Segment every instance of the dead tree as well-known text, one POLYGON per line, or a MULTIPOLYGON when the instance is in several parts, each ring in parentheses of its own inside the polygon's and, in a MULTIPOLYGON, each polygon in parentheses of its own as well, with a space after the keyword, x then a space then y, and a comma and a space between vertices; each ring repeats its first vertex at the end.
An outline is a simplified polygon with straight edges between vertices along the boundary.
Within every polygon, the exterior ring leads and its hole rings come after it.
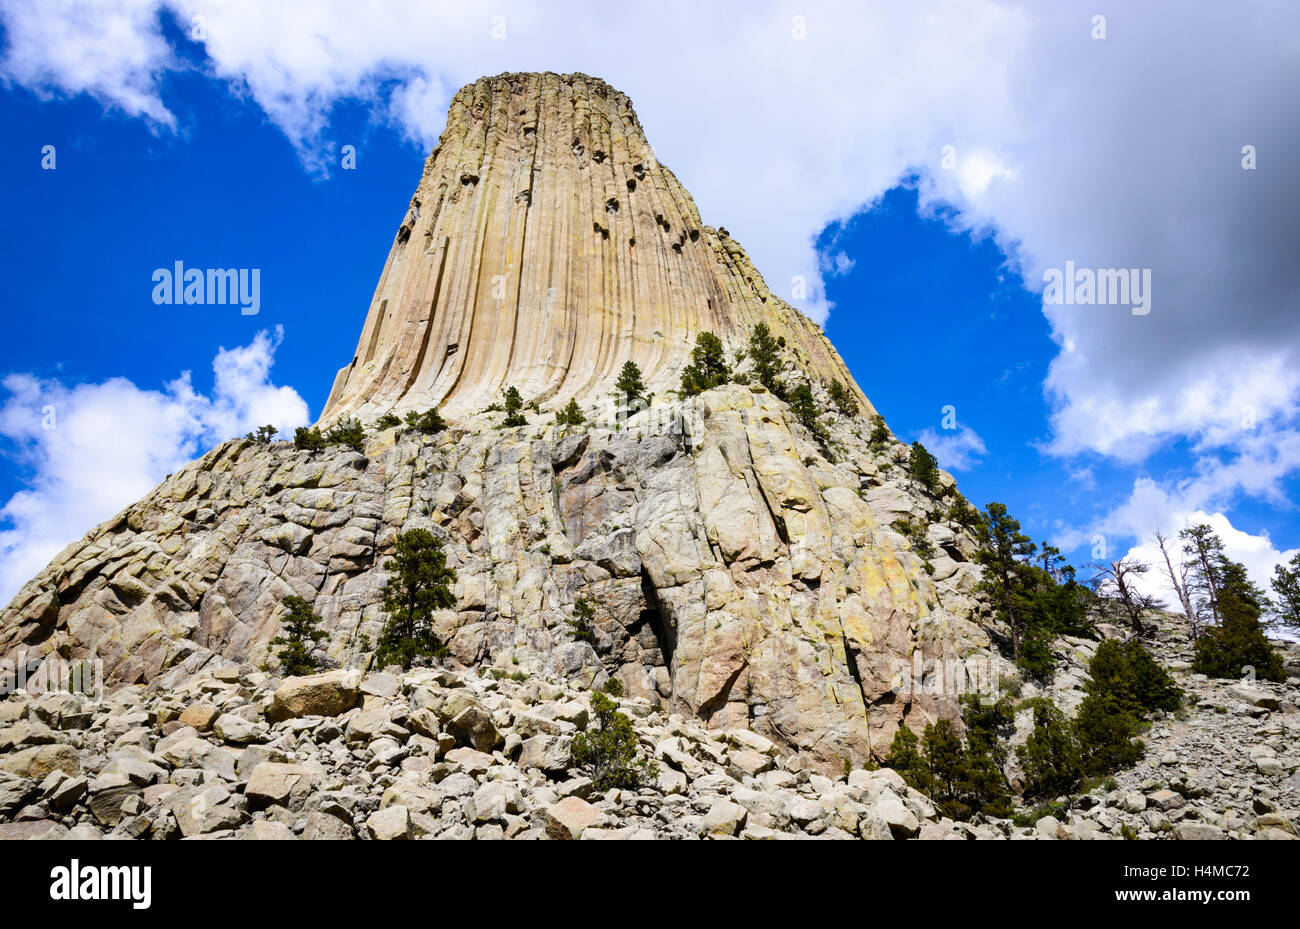
POLYGON ((1125 557, 1107 564, 1095 565, 1097 572, 1091 582, 1094 592, 1107 604, 1127 621, 1137 636, 1144 636, 1146 631, 1141 619, 1143 612, 1161 608, 1164 604, 1159 598, 1140 592, 1135 585, 1136 580, 1148 572, 1149 565, 1135 558, 1125 557))
POLYGON ((1178 598, 1183 614, 1188 623, 1193 640, 1199 638, 1202 626, 1200 614, 1193 601, 1188 586, 1188 567, 1181 560, 1176 569, 1168 549, 1167 540, 1159 530, 1153 530, 1153 536, 1162 554, 1165 564, 1165 575, 1178 598))

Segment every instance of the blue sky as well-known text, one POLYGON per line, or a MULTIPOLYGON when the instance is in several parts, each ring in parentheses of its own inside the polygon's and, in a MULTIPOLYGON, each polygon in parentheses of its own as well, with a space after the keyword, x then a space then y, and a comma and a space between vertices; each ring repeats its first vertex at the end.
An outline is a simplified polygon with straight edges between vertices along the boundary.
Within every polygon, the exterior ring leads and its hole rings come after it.
POLYGON ((0 359, 0 600, 70 541, 211 445, 269 417, 287 426, 318 415, 336 370, 349 357, 389 246, 456 86, 499 70, 586 70, 629 92, 658 155, 694 194, 706 222, 729 227, 777 291, 796 274, 813 280, 806 302, 896 434, 931 444, 973 502, 1005 501, 1035 538, 1056 541, 1081 565, 1100 536, 1112 558, 1138 545, 1148 531, 1208 518, 1259 578, 1300 545, 1295 503, 1300 475, 1296 171, 1300 118, 1264 91, 1296 79, 1300 16, 1271 4, 1247 5, 1257 14, 1219 22, 1162 2, 1113 18, 1099 41, 1089 8, 1070 1, 1044 10, 981 2, 902 10, 896 5, 809 4, 807 14, 771 2, 637 21, 646 49, 610 44, 631 27, 626 12, 514 4, 378 5, 364 16, 341 7, 224 7, 195 0, 78 5, 4 0, 0 4, 0 167, 6 180, 0 292, 9 328, 0 359), (1043 307, 1041 272, 1068 259, 1088 267, 1151 267, 1157 285, 1150 317, 1118 307, 1043 307), (232 306, 154 306, 151 274, 179 259, 191 266, 261 268, 261 312, 248 317, 232 306), (698 66, 683 75, 653 51, 669 43, 698 66), (1240 165, 1245 140, 1262 150, 1258 172, 1240 165), (342 145, 357 146, 357 170, 339 169, 342 145), (60 428, 40 428, 45 407, 54 406, 60 428), (959 430, 943 429, 944 407, 954 406, 959 430), (55 146, 56 169, 41 168, 46 145, 55 146), (1194 67, 1183 53, 1190 44, 1205 49, 1194 67))

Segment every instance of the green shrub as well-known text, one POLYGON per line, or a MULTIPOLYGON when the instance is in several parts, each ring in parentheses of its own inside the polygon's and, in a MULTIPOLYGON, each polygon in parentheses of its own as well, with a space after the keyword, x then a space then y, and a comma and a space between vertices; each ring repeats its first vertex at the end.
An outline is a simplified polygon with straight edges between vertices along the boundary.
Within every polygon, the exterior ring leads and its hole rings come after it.
POLYGON ((377 419, 374 424, 374 428, 378 431, 382 431, 398 427, 402 425, 402 420, 397 416, 391 412, 385 414, 377 419))
POLYGON ((1052 646, 1054 639, 1051 629, 1043 625, 1029 624, 1023 630, 1020 641, 1020 653, 1015 662, 1017 667, 1027 679, 1040 683, 1049 683, 1055 674, 1056 657, 1052 646))
POLYGON ((895 441, 882 416, 876 414, 871 418, 872 430, 869 437, 869 444, 878 452, 887 448, 895 441))
POLYGON ((623 789, 636 789, 658 776, 658 764, 639 750, 639 742, 630 719, 618 710, 614 701, 604 693, 595 690, 589 699, 596 720, 584 731, 574 736, 572 751, 575 764, 588 773, 596 790, 623 789))
POLYGON ((967 731, 965 743, 953 721, 943 719, 927 725, 921 740, 904 724, 896 732, 884 765, 896 770, 910 786, 928 795, 942 814, 954 819, 965 820, 977 813, 1003 818, 1011 813, 1010 791, 1005 774, 1006 749, 1003 741, 1015 727, 1010 705, 1002 701, 985 706, 977 698, 963 699, 963 718, 967 731))
POLYGON ((911 728, 904 724, 900 724, 891 743, 890 749, 884 761, 884 765, 896 771, 908 785, 919 791, 928 794, 933 788, 933 779, 926 760, 919 750, 919 740, 911 728))
POLYGON ((326 443, 332 445, 342 445, 360 453, 364 448, 365 432, 361 423, 353 417, 347 417, 337 423, 326 433, 325 438, 326 443))
POLYGON ((912 549, 922 561, 923 568, 929 574, 933 574, 934 570, 931 560, 937 551, 929 540, 927 528, 923 522, 913 520, 909 517, 900 517, 891 524, 894 529, 907 538, 912 549))
POLYGON ((299 596, 291 595, 283 599, 283 604, 290 612, 280 623, 284 633, 273 638, 269 644, 280 647, 275 654, 280 670, 286 675, 293 676, 310 675, 319 670, 322 663, 311 654, 313 645, 326 637, 326 633, 318 628, 320 617, 315 614, 310 604, 299 596))
POLYGON ((296 448, 300 450, 315 451, 323 449, 328 444, 318 427, 298 427, 295 431, 294 443, 296 448))
POLYGON ((1091 776, 1104 775, 1132 766, 1139 760, 1144 750, 1143 742, 1134 738, 1140 727, 1140 722, 1126 703, 1118 697, 1094 693, 1088 695, 1080 705, 1074 720, 1074 729, 1083 763, 1084 773, 1091 776))
POLYGON ((1024 797, 1029 798, 1052 798, 1073 793, 1081 784, 1083 776, 1083 764, 1073 724, 1049 699, 1040 698, 1032 701, 1034 728, 1024 744, 1017 749, 1017 755, 1025 780, 1024 797))
POLYGON ((446 429, 446 424, 436 407, 422 412, 411 411, 406 414, 404 422, 406 427, 410 430, 430 435, 440 433, 446 429))
POLYGON ((1087 686, 1090 692, 1099 691, 1113 696, 1138 718, 1144 718, 1156 710, 1173 712, 1182 705, 1182 693, 1166 670, 1158 664, 1136 638, 1121 644, 1111 638, 1100 643, 1089 665, 1090 682, 1087 686))
POLYGON ((576 426, 583 424, 587 420, 575 399, 571 398, 567 406, 556 413, 556 421, 557 425, 576 426))
POLYGON ((1085 773, 1089 775, 1105 775, 1132 765, 1142 756, 1144 744, 1135 738, 1143 720, 1156 710, 1173 711, 1181 705, 1182 695, 1167 672, 1151 657, 1136 639, 1123 643, 1107 639, 1099 644, 1088 669, 1090 679, 1085 686, 1087 695, 1076 713, 1074 726, 1085 773))

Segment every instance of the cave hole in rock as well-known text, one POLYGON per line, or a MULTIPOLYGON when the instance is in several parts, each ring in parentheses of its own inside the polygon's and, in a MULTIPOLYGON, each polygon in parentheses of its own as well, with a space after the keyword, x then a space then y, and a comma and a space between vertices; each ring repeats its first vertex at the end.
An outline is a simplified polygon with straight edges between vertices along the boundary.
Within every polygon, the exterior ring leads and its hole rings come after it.
POLYGON ((627 189, 630 192, 634 192, 636 188, 636 179, 628 179, 626 183, 627 189))
POLYGON ((606 212, 611 215, 617 213, 619 209, 619 201, 615 198, 610 198, 606 204, 606 212))
POLYGON ((648 623, 659 646, 664 666, 671 669, 676 642, 675 629, 664 613, 655 588, 647 572, 643 568, 641 574, 641 590, 644 603, 640 618, 642 622, 648 623))

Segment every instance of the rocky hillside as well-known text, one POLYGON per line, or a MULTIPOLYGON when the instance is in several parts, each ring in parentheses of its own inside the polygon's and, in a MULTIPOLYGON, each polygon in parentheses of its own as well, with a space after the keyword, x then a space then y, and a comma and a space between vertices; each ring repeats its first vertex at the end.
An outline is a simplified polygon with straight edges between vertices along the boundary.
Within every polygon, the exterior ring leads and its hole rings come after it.
POLYGON ((889 770, 853 770, 830 776, 801 768, 771 740, 745 728, 711 729, 643 697, 619 700, 644 751, 658 760, 658 775, 641 789, 598 791, 573 761, 574 736, 592 724, 590 690, 554 674, 417 670, 405 675, 340 671, 280 681, 262 671, 228 668, 192 676, 183 685, 128 685, 100 703, 64 693, 32 697, 20 693, 0 706, 0 838, 141 838, 380 839, 461 838, 489 839, 770 838, 958 839, 1239 838, 1293 839, 1300 824, 1299 775, 1300 680, 1247 687, 1178 674, 1195 698, 1189 713, 1155 722, 1143 765, 1078 799, 1072 812, 1020 826, 1004 819, 963 824, 936 817, 934 806, 889 770))
MULTIPOLYGON (((988 635, 967 617, 978 612, 972 538, 940 521, 929 526, 932 575, 892 523, 939 505, 905 477, 906 447, 870 448, 864 419, 827 414, 831 452, 822 449, 784 403, 761 389, 729 384, 688 401, 661 400, 626 423, 561 430, 543 413, 522 428, 493 428, 500 416, 484 413, 436 436, 390 430, 372 436, 365 450, 298 451, 291 443, 229 442, 165 481, 156 491, 66 550, 0 614, 0 655, 103 659, 107 681, 176 687, 198 672, 274 665, 269 649, 292 593, 311 601, 330 637, 324 652, 336 667, 366 668, 383 622, 380 593, 397 533, 422 526, 442 535, 458 578, 455 609, 439 614, 439 631, 461 668, 493 667, 596 685, 615 675, 629 693, 693 718, 709 730, 748 728, 827 773, 884 756, 897 725, 957 715, 954 695, 896 696, 894 677, 901 666, 991 658, 988 635), (567 623, 580 596, 598 605, 596 645, 575 640, 567 623)), ((941 500, 956 493, 945 474, 941 500)))

